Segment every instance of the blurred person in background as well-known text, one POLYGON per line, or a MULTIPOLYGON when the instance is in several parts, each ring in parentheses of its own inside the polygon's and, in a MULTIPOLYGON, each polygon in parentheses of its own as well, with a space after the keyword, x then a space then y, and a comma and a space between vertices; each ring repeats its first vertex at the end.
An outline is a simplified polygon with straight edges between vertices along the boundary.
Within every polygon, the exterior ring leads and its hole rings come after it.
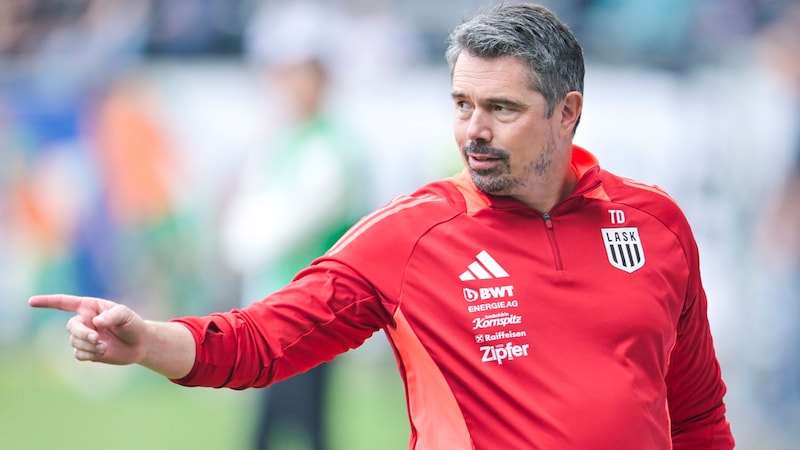
MULTIPOLYGON (((16 255, 16 263, 2 271, 13 273, 10 290, 68 289, 98 296, 119 294, 117 265, 111 262, 115 234, 102 198, 104 192, 101 171, 93 152, 96 147, 92 131, 95 109, 101 101, 103 88, 139 59, 148 2, 127 2, 119 0, 31 0, 2 2, 0 6, 0 137, 0 164, 7 168, 9 179, 3 233, 9 244, 3 253, 16 255)), ((0 326, 11 331, 25 321, 13 320, 19 313, 0 314, 0 326)))
MULTIPOLYGON (((330 59, 335 57, 335 36, 328 32, 326 8, 314 3, 298 2, 278 8, 263 8, 248 30, 247 49, 250 57, 266 79, 272 96, 265 99, 265 106, 273 111, 277 122, 272 140, 253 153, 245 163, 239 184, 229 201, 223 224, 223 242, 229 263, 243 278, 242 292, 245 305, 281 288, 290 282, 294 275, 327 249, 366 212, 365 200, 371 190, 365 168, 359 167, 364 158, 354 132, 326 110, 326 102, 331 84, 330 59)), ((293 449, 325 450, 329 439, 326 427, 327 403, 331 366, 326 363, 274 385, 263 391, 254 432, 254 450, 293 449)))
POLYGON ((453 30, 446 55, 451 74, 455 137, 466 169, 456 176, 428 184, 413 194, 400 197, 366 217, 282 289, 240 310, 163 322, 147 321, 124 305, 101 299, 59 295, 33 296, 29 305, 77 312, 67 325, 76 359, 119 364, 139 363, 183 385, 243 388, 269 385, 302 372, 358 346, 380 328, 389 335, 406 388, 412 434, 409 448, 617 448, 732 449, 733 439, 725 415, 725 390, 710 333, 696 243, 682 210, 662 190, 603 171, 593 154, 571 142, 583 110, 584 53, 569 29, 546 9, 533 5, 503 4, 474 16, 453 30))
POLYGON ((752 307, 757 314, 754 325, 760 345, 756 350, 756 396, 767 417, 794 443, 800 438, 800 238, 800 4, 790 1, 774 3, 771 17, 758 39, 760 55, 779 76, 777 80, 794 103, 794 139, 789 145, 789 154, 785 160, 778 160, 780 178, 773 181, 772 195, 762 206, 755 244, 757 261, 757 301, 752 307))
POLYGON ((88 244, 97 247, 98 264, 113 267, 119 275, 112 285, 118 295, 127 297, 132 302, 147 300, 140 308, 147 308, 151 313, 168 316, 186 314, 199 310, 203 290, 198 268, 202 266, 197 257, 200 252, 191 240, 191 216, 177 200, 177 190, 188 178, 185 164, 158 113, 154 95, 142 74, 132 70, 119 76, 97 96, 87 122, 87 133, 91 140, 90 153, 98 172, 99 206, 107 223, 87 232, 85 238, 88 244), (111 234, 110 243, 96 242, 102 232, 111 234))

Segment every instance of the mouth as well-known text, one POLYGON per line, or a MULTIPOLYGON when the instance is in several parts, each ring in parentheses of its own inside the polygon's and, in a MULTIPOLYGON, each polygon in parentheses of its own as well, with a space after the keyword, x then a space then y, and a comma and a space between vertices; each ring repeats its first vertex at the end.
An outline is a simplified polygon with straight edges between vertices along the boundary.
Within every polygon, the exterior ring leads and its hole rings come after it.
POLYGON ((486 142, 480 140, 470 142, 462 148, 462 153, 466 164, 474 175, 483 175, 488 176, 498 174, 508 170, 509 162, 509 156, 507 152, 499 148, 493 147, 486 142))
POLYGON ((500 164, 503 159, 498 157, 493 156, 484 154, 467 154, 467 160, 469 167, 475 170, 488 170, 493 168, 500 164))

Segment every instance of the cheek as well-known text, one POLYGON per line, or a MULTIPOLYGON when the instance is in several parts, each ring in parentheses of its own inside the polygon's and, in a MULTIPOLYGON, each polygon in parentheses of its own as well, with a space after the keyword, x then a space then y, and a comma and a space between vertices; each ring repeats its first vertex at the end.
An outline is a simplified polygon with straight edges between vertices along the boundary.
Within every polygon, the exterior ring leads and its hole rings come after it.
POLYGON ((541 152, 542 146, 542 138, 529 134, 523 135, 516 135, 510 138, 506 143, 505 149, 510 153, 510 163, 513 171, 518 172, 522 170, 538 158, 541 152))
POLYGON ((454 134, 454 138, 459 149, 463 148, 466 143, 466 126, 464 121, 456 118, 454 120, 453 130, 454 134))

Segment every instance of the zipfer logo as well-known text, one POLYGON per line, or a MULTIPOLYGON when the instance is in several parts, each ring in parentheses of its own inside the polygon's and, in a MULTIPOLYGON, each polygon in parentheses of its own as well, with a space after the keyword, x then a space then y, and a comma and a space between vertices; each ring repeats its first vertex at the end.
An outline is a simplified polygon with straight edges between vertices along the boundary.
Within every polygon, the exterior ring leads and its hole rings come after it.
POLYGON ((499 365, 502 365, 504 361, 514 360, 516 358, 529 356, 528 355, 529 344, 516 345, 511 342, 506 343, 479 347, 483 353, 482 362, 495 362, 499 365))
POLYGON ((484 250, 476 255, 477 260, 472 262, 468 267, 469 268, 458 277, 462 281, 466 281, 478 279, 488 279, 509 277, 509 274, 484 250))

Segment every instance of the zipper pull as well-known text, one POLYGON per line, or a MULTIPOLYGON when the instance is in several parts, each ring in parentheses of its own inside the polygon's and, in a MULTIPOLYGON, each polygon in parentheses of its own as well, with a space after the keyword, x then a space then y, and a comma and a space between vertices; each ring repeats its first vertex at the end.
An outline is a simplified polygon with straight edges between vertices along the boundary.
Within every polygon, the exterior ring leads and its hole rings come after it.
POLYGON ((548 229, 552 229, 553 227, 549 213, 544 213, 543 216, 546 226, 548 229))

